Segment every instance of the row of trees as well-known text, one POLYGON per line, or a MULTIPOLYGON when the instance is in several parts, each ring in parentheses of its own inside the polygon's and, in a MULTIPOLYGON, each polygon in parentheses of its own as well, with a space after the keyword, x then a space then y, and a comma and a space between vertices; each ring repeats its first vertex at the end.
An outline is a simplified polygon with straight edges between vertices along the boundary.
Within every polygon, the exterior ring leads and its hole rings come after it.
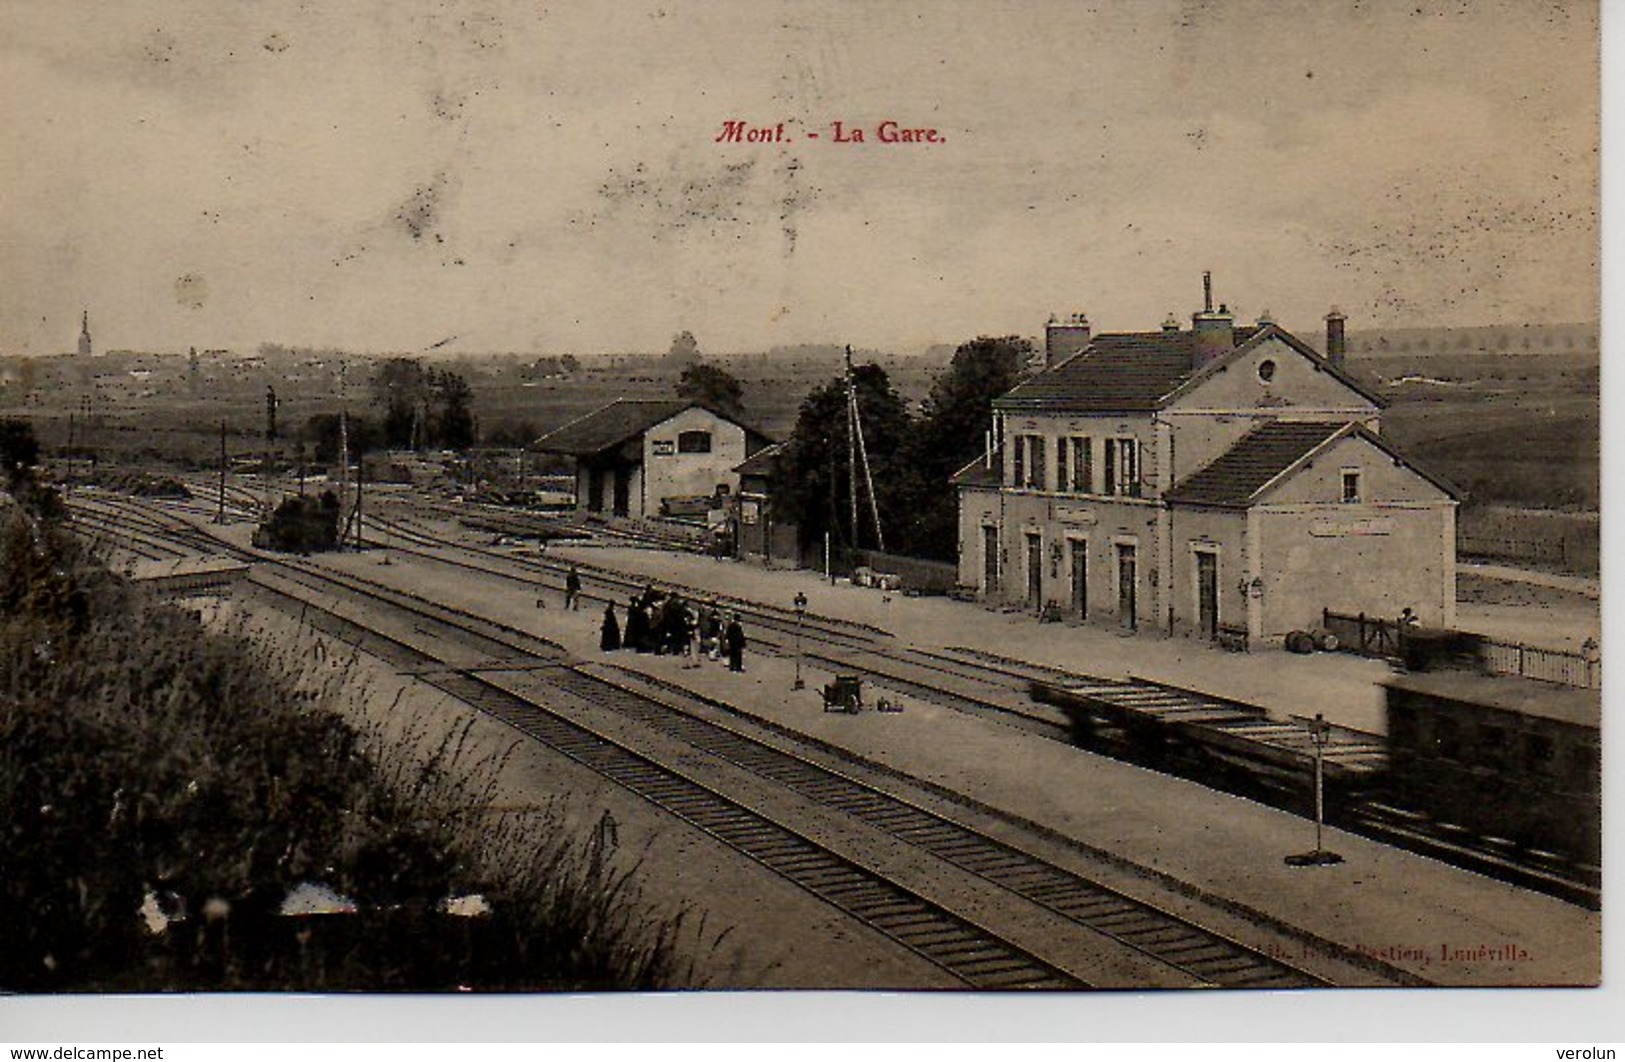
MULTIPOLYGON (((983 337, 959 346, 946 372, 937 379, 916 416, 894 389, 886 372, 875 363, 855 367, 853 379, 879 516, 889 551, 943 560, 954 559, 957 539, 957 498, 951 475, 982 455, 993 400, 1017 384, 1034 346, 1023 337, 983 337)), ((848 437, 846 383, 838 377, 807 395, 800 409, 796 427, 781 456, 775 489, 782 518, 798 523, 805 546, 815 545, 828 533, 836 544, 846 547, 875 547, 867 497, 860 497, 859 531, 854 542, 850 518, 852 450, 848 437)))

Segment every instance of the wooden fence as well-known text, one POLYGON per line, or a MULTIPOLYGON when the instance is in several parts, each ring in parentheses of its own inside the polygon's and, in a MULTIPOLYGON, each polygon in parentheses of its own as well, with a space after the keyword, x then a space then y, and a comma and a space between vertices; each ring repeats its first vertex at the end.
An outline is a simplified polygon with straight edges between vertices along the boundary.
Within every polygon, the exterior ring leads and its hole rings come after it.
POLYGON ((1477 667, 1490 674, 1513 675, 1535 680, 1584 688, 1601 688, 1602 674, 1600 648, 1590 639, 1579 652, 1536 647, 1463 632, 1420 630, 1414 632, 1399 620, 1323 610, 1323 626, 1337 638, 1338 650, 1416 664, 1414 651, 1424 641, 1439 647, 1428 663, 1477 667))

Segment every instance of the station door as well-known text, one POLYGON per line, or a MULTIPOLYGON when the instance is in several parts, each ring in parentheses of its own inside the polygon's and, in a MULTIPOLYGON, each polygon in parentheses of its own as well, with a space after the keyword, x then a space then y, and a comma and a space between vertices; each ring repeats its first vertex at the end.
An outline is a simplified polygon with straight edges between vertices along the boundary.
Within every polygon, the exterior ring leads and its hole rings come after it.
POLYGON ((1134 545, 1120 543, 1117 547, 1118 577, 1118 612, 1121 625, 1130 630, 1137 629, 1137 551, 1134 545))
POLYGON ((1037 533, 1028 533, 1026 537, 1027 541, 1027 565, 1028 583, 1027 598, 1029 606, 1035 609, 1041 609, 1043 605, 1042 592, 1042 569, 1043 565, 1042 536, 1037 533))
POLYGON ((1087 551, 1087 542, 1072 539, 1069 543, 1070 564, 1071 606, 1073 615, 1080 620, 1086 620, 1088 616, 1087 551))
POLYGON ((1203 636, 1209 639, 1216 639, 1218 634, 1218 592, 1217 555, 1210 552, 1196 552, 1196 558, 1198 625, 1203 636))

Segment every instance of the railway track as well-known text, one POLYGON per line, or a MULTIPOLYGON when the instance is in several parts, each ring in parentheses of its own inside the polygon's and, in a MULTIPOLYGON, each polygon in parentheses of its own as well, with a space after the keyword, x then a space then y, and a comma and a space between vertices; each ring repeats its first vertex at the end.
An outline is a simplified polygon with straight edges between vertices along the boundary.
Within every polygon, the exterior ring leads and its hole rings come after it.
POLYGON ((861 781, 593 675, 566 661, 556 645, 405 593, 294 563, 274 561, 275 576, 255 575, 255 584, 277 594, 314 625, 373 653, 636 793, 946 970, 970 988, 1089 988, 1086 981, 855 860, 826 848, 787 824, 772 821, 712 788, 489 680, 480 670, 546 665, 538 674, 549 690, 621 716, 853 819, 893 841, 902 841, 949 866, 1101 936, 1200 986, 1281 988, 1325 985, 1324 980, 861 781), (334 611, 334 597, 348 597, 408 615, 411 627, 436 646, 455 645, 485 658, 485 666, 453 666, 442 651, 431 650, 334 611))
MULTIPOLYGON (((610 711, 862 822, 885 837, 904 843, 1165 966, 1199 985, 1233 988, 1325 987, 1326 981, 929 810, 826 767, 591 674, 551 652, 532 658, 522 641, 474 628, 465 619, 436 616, 437 606, 408 601, 415 626, 433 619, 470 647, 485 642, 494 668, 508 669, 520 661, 555 664, 542 672, 529 672, 550 689, 610 711)), ((451 668, 428 652, 328 612, 328 628, 348 642, 365 637, 366 649, 598 772, 771 868, 977 987, 1068 987, 1057 968, 993 938, 962 916, 941 910, 918 894, 816 844, 789 826, 768 821, 717 792, 481 677, 479 667, 451 668), (954 964, 968 957, 968 971, 954 964)), ((391 597, 346 578, 329 582, 324 574, 314 581, 326 593, 336 584, 377 604, 404 607, 391 597)), ((303 610, 314 607, 310 600, 295 596, 303 610)), ((1072 977, 1070 987, 1087 987, 1080 978, 1072 977)))
MULTIPOLYGON (((963 647, 932 651, 898 645, 887 631, 825 617, 804 617, 799 631, 806 657, 833 671, 863 674, 869 681, 895 691, 995 720, 1051 739, 1072 743, 1071 727, 1060 714, 1045 715, 1039 705, 1024 708, 1012 703, 1011 690, 1025 691, 1033 681, 1102 682, 1135 696, 1167 694, 1153 683, 1137 694, 1134 685, 1099 679, 963 647)), ((1335 816, 1340 827, 1591 908, 1599 905, 1600 891, 1583 870, 1544 860, 1537 865, 1475 841, 1458 830, 1403 818, 1378 802, 1335 816)), ((521 583, 533 588, 544 579, 561 584, 566 562, 529 557, 449 541, 429 529, 375 517, 369 523, 388 536, 388 547, 465 570, 521 583), (491 563, 482 563, 444 555, 448 546, 491 563)), ((724 601, 747 617, 755 631, 768 631, 769 648, 785 653, 798 633, 794 612, 732 598, 724 601)), ((648 583, 596 566, 577 563, 589 595, 601 600, 620 600, 648 583)), ((1246 786, 1248 795, 1301 814, 1302 794, 1246 786)), ((200 550, 219 549, 221 545, 195 527, 180 531, 200 550)), ((1203 783, 1230 790, 1233 779, 1180 771, 1203 783)), ((177 523, 157 508, 158 525, 177 523)), ((129 503, 151 509, 150 502, 129 503)))

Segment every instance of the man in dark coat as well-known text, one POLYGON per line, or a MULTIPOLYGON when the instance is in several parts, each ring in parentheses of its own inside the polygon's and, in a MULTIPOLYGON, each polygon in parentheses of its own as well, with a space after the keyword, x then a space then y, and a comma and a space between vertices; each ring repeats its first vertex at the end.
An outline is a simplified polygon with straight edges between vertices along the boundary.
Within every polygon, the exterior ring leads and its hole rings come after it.
POLYGON ((576 568, 573 564, 569 569, 565 584, 565 608, 579 610, 580 595, 582 587, 582 581, 576 568))
POLYGON ((601 630, 600 646, 602 651, 609 652, 620 650, 621 645, 621 637, 619 625, 612 602, 606 604, 601 630))
POLYGON ((746 640, 742 627, 736 614, 731 613, 723 636, 724 645, 728 655, 730 671, 740 672, 744 670, 742 661, 746 640))

